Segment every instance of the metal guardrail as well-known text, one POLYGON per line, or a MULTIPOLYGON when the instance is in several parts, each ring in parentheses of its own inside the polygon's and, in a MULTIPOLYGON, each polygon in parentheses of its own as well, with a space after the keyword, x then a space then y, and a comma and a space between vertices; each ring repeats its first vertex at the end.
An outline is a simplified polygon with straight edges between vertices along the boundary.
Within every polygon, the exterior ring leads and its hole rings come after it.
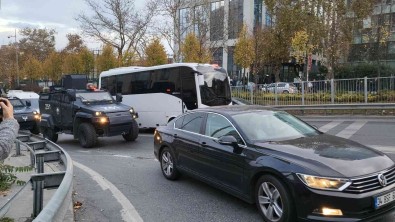
POLYGON ((262 84, 257 85, 250 83, 244 86, 232 86, 232 96, 247 100, 254 104, 265 105, 308 105, 331 104, 373 103, 395 103, 395 76, 390 77, 372 78, 338 79, 312 81, 301 81, 292 83, 262 84))
MULTIPOLYGON (((35 222, 49 222, 64 221, 65 216, 72 203, 73 175, 73 164, 70 156, 58 145, 46 139, 29 133, 19 133, 19 134, 16 140, 16 155, 20 155, 20 150, 21 146, 25 146, 30 151, 31 163, 32 167, 35 167, 37 172, 31 176, 30 183, 32 184, 33 194, 33 210, 32 215, 35 222), (44 162, 57 161, 64 166, 64 170, 59 172, 47 173, 44 172, 44 162), (48 203, 43 207, 43 197, 45 189, 53 189, 58 188, 52 196, 48 203)), ((13 201, 11 200, 6 205, 13 201)))
POLYGON ((305 111, 316 110, 325 110, 325 114, 326 113, 330 110, 330 111, 335 110, 366 110, 364 111, 371 110, 395 110, 395 103, 378 103, 374 104, 333 104, 311 105, 289 105, 285 106, 283 105, 273 106, 269 106, 271 107, 279 109, 286 111, 300 111, 303 115, 305 111))

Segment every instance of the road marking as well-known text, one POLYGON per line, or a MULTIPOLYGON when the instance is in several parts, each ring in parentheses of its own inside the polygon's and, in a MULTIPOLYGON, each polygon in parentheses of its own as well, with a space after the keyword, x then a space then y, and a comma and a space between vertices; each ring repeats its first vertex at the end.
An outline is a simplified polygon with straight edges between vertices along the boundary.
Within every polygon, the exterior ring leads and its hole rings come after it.
POLYGON ((337 120, 333 121, 319 128, 319 131, 324 132, 324 133, 329 131, 331 129, 337 126, 342 123, 344 122, 342 121, 337 120))
POLYGON ((116 199, 121 205, 123 209, 121 211, 121 215, 123 219, 123 221, 128 222, 142 222, 143 220, 138 213, 134 207, 127 198, 123 195, 121 191, 116 188, 111 182, 107 180, 101 175, 95 171, 91 169, 86 166, 75 161, 73 161, 74 165, 89 174, 93 180, 95 180, 98 184, 103 190, 110 190, 116 199))
POLYGON ((367 121, 355 121, 343 130, 337 134, 335 135, 337 136, 348 139, 353 135, 367 123, 367 121))
POLYGON ((373 145, 368 145, 366 146, 382 151, 380 152, 391 153, 395 153, 395 146, 389 146, 373 145))

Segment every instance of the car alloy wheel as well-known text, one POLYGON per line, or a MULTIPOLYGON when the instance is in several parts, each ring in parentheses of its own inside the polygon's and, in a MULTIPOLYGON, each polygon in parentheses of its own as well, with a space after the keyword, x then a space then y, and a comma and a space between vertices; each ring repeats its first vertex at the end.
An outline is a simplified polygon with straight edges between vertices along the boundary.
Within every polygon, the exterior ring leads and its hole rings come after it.
POLYGON ((179 174, 177 168, 174 156, 172 153, 172 151, 167 147, 165 147, 161 153, 160 160, 162 172, 165 177, 170 180, 174 180, 178 178, 179 174))
POLYGON ((255 189, 255 199, 257 207, 260 213, 263 217, 264 221, 269 222, 291 222, 295 221, 295 212, 292 199, 286 187, 282 181, 271 175, 264 175, 259 178, 256 184, 255 189))
POLYGON ((173 160, 171 155, 168 151, 164 151, 162 155, 162 169, 165 175, 169 177, 172 175, 174 169, 173 160))
POLYGON ((258 199, 260 207, 264 215, 271 221, 279 221, 281 218, 283 214, 283 205, 282 201, 281 196, 278 190, 274 185, 269 182, 263 182, 260 186, 258 193, 258 199))

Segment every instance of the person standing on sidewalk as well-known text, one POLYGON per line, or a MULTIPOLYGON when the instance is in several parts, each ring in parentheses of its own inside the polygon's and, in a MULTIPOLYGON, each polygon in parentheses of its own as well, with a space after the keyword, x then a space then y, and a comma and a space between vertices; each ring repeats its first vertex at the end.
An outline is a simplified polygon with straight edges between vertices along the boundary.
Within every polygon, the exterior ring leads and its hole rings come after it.
POLYGON ((4 98, 0 98, 0 152, 0 161, 1 161, 7 158, 10 152, 19 130, 19 125, 16 119, 14 119, 13 112, 13 107, 9 100, 4 98))

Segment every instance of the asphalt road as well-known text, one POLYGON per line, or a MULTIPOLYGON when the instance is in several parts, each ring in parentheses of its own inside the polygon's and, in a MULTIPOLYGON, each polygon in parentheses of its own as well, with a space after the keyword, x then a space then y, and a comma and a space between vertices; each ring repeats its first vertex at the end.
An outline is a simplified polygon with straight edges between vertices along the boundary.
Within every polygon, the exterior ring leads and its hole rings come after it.
MULTIPOLYGON (((121 136, 109 138, 100 138, 97 148, 87 149, 81 148, 78 142, 67 135, 61 135, 58 142, 71 156, 75 163, 74 200, 82 203, 82 207, 75 212, 75 221, 95 221, 99 222, 112 221, 233 221, 262 221, 254 205, 248 204, 232 196, 189 177, 184 176, 177 181, 168 181, 162 175, 159 163, 155 159, 153 153, 153 140, 150 134, 141 134, 135 142, 125 142, 121 136)), ((395 119, 371 119, 361 118, 353 119, 305 118, 309 123, 330 134, 346 137, 366 145, 370 145, 386 152, 395 161, 395 119)))

